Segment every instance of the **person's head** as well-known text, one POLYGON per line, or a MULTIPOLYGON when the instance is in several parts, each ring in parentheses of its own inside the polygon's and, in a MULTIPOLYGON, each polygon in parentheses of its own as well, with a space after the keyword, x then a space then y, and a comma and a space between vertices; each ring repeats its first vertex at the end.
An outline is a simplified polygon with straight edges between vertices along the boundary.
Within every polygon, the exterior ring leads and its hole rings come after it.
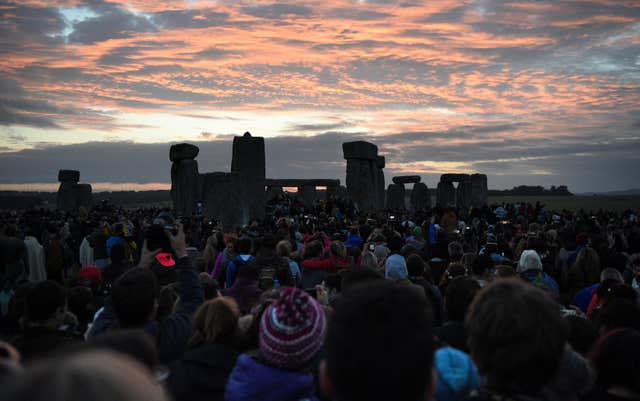
POLYGON ((218 297, 218 282, 213 278, 211 278, 210 274, 206 272, 201 272, 199 275, 199 280, 204 292, 204 296, 205 300, 209 300, 218 297))
POLYGON ((330 245, 330 251, 332 256, 335 256, 343 258, 347 255, 346 247, 344 245, 341 241, 332 241, 330 245))
POLYGON ((322 255, 323 250, 323 246, 321 242, 317 240, 313 240, 308 243, 305 248, 304 254, 304 258, 307 259, 312 258, 316 258, 322 255))
POLYGON ((471 267, 472 273, 476 276, 483 276, 487 274, 492 270, 494 266, 494 262, 490 256, 485 254, 486 255, 479 255, 473 262, 471 267))
POLYGON ((542 270, 542 262, 537 252, 533 250, 524 250, 521 255, 517 268, 517 272, 520 273, 530 270, 542 270))
POLYGON ((343 292, 347 291, 352 288, 360 284, 366 283, 374 281, 380 281, 385 278, 377 270, 365 268, 349 270, 344 273, 342 277, 341 288, 343 292))
POLYGON ((601 337, 596 344, 590 356, 590 359, 597 372, 598 383, 606 389, 616 386, 628 392, 634 393, 636 397, 640 394, 640 332, 628 328, 614 330, 601 337))
POLYGON ((402 238, 401 237, 397 235, 392 235, 388 242, 388 247, 390 251, 390 253, 394 254, 398 254, 401 252, 403 245, 404 247, 404 242, 402 238))
POLYGON ((495 267, 495 274, 496 278, 507 278, 516 276, 516 273, 512 266, 505 265, 499 265, 495 267))
POLYGON ((290 257, 291 251, 291 245, 289 241, 283 240, 284 241, 279 241, 276 247, 277 252, 279 256, 286 257, 290 257))
POLYGON ((407 266, 404 257, 398 255, 394 255, 386 259, 385 266, 385 278, 392 280, 407 280, 408 276, 407 266))
POLYGON ((238 321, 240 314, 237 303, 232 298, 224 297, 220 297, 215 299, 209 300, 202 304, 195 313, 193 320, 193 333, 189 343, 189 347, 194 347, 204 344, 211 344, 215 343, 219 344, 232 345, 236 339, 238 331, 238 321))
POLYGON ((596 322, 598 329, 601 334, 617 328, 631 328, 636 330, 640 330, 640 308, 636 302, 628 299, 614 298, 605 304, 597 315, 596 322))
POLYGON ((302 290, 290 286, 279 290, 276 298, 261 316, 259 331, 259 347, 261 358, 268 364, 278 368, 297 370, 308 366, 316 357, 323 345, 327 324, 324 311, 318 302, 302 290))
POLYGON ((593 268, 600 269, 600 262, 598 254, 593 248, 589 247, 584 247, 586 248, 581 249, 576 258, 575 262, 576 266, 581 267, 579 268, 584 269, 593 268))
POLYGON ((114 244, 111 248, 110 257, 112 263, 116 264, 123 263, 125 260, 126 255, 124 243, 118 243, 114 244))
POLYGON ((34 365, 23 374, 17 375, 10 380, 6 381, 0 394, 0 400, 61 401, 83 401, 87 400, 98 401, 120 400, 125 401, 165 401, 169 399, 162 387, 156 383, 150 373, 144 367, 134 360, 121 354, 103 351, 90 351, 86 352, 73 353, 65 357, 42 361, 34 365))
POLYGON ((598 333, 596 327, 591 321, 575 315, 565 316, 564 319, 568 324, 569 330, 569 337, 568 341, 572 348, 574 350, 582 355, 586 355, 590 350, 595 342, 598 338, 598 333))
POLYGON ((624 281, 622 274, 616 269, 614 268, 609 267, 604 269, 603 269, 600 275, 600 282, 602 283, 606 280, 611 280, 619 283, 623 283, 624 281))
POLYGON ((568 335, 568 327, 561 317, 558 305, 543 291, 527 283, 517 279, 503 279, 493 282, 478 293, 467 314, 466 323, 470 353, 476 363, 481 375, 485 376, 489 387, 502 392, 536 393, 554 377, 560 362, 568 335))
POLYGON ((428 267, 426 262, 417 254, 412 254, 408 256, 406 261, 408 273, 412 277, 421 277, 425 274, 425 269, 428 267))
POLYGON ((238 253, 244 255, 251 254, 252 248, 252 240, 251 238, 247 236, 243 236, 238 240, 237 245, 238 253))
POLYGON ((223 235, 225 246, 227 252, 235 253, 236 251, 237 238, 231 235, 227 234, 223 235))
POLYGON ((444 299, 444 303, 448 318, 453 321, 463 321, 469 308, 476 295, 480 290, 480 286, 476 280, 466 276, 459 276, 450 281, 446 289, 444 299))
POLYGON ((93 294, 90 288, 83 286, 77 286, 69 289, 68 300, 68 310, 75 315, 80 323, 88 323, 92 321, 95 309, 93 294))
POLYGON ((155 276, 149 269, 141 268, 134 268, 127 271, 114 282, 111 294, 114 310, 119 322, 125 327, 140 327, 152 319, 158 306, 157 300, 159 293, 158 284, 155 276))
POLYGON ((320 367, 320 385, 323 392, 332 400, 365 401, 391 400, 420 401, 431 399, 435 382, 432 372, 434 349, 434 342, 432 332, 431 309, 425 297, 408 287, 385 281, 378 281, 357 286, 343 293, 336 306, 329 329, 325 346, 325 357, 320 367), (395 337, 395 341, 388 340, 395 337))
POLYGON ((277 240, 275 236, 273 234, 267 233, 262 237, 261 246, 261 250, 271 251, 275 251, 276 250, 277 240))
POLYGON ((33 285, 28 291, 26 297, 26 315, 29 321, 33 323, 43 323, 57 318, 63 313, 66 306, 66 295, 63 287, 54 281, 46 280, 33 285))
POLYGON ((159 366, 159 358, 157 349, 154 341, 148 333, 141 329, 124 329, 108 331, 95 337, 90 338, 87 344, 89 348, 108 351, 114 351, 128 356, 134 359, 153 372, 159 366))
POLYGON ((449 243, 447 247, 449 258, 449 260, 455 262, 459 262, 462 258, 464 254, 463 245, 456 241, 449 243))

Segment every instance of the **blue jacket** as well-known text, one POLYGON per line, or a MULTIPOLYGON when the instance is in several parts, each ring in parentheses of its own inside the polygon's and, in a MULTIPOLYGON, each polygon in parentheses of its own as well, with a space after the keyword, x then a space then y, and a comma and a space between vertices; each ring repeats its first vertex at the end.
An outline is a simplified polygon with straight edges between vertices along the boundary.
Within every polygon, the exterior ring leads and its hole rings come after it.
POLYGON ((344 243, 345 247, 351 247, 360 248, 363 242, 362 238, 357 234, 351 234, 344 243))
MULTIPOLYGON (((175 261, 178 274, 178 280, 180 291, 180 301, 175 312, 160 321, 154 320, 147 323, 143 328, 152 338, 156 338, 160 363, 167 363, 179 359, 186 349, 188 340, 192 333, 192 317, 199 306, 203 303, 204 295, 197 272, 193 267, 188 256, 175 261)), ((87 338, 93 337, 112 329, 116 329, 120 326, 109 297, 105 302, 104 310, 99 314, 92 325, 87 338)))
POLYGON ((229 262, 226 269, 225 288, 231 288, 235 281, 239 270, 241 266, 248 264, 252 259, 253 261, 253 256, 249 255, 248 259, 243 259, 242 256, 248 256, 246 255, 237 255, 233 260, 229 262))
POLYGON ((292 401, 315 400, 314 382, 313 377, 310 373, 304 373, 279 369, 265 365, 247 355, 243 354, 238 357, 236 364, 227 382, 225 397, 225 401, 292 401))

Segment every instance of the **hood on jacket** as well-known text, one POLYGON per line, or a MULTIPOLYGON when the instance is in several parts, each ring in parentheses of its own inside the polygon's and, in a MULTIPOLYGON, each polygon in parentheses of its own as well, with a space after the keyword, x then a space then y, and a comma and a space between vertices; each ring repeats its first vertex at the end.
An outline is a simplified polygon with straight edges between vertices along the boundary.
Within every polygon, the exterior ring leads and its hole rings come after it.
POLYGON ((452 401, 468 394, 473 390, 479 388, 480 384, 480 378, 476 367, 470 357, 465 353, 454 348, 448 347, 443 347, 436 351, 434 359, 434 365, 438 373, 438 380, 434 399, 437 401, 452 401))

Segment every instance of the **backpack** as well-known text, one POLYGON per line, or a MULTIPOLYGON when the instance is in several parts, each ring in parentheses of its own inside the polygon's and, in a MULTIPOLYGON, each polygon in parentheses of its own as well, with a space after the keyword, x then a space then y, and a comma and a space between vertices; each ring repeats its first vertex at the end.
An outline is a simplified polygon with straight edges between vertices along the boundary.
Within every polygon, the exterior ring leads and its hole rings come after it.
POLYGON ((277 277, 282 268, 290 269, 287 261, 281 258, 280 258, 277 263, 270 263, 264 264, 260 266, 260 271, 258 281, 258 285, 261 290, 264 291, 268 290, 274 287, 274 281, 277 277))

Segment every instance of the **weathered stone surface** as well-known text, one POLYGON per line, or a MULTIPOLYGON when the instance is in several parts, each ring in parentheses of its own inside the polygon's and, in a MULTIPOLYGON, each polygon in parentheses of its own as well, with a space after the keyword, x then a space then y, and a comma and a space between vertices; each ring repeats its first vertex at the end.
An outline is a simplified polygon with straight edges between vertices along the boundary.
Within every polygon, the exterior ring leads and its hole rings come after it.
POLYGON ((437 190, 437 204, 441 206, 446 207, 455 206, 456 190, 452 182, 448 181, 442 181, 438 183, 437 190))
POLYGON ((405 176, 396 176, 392 178, 392 181, 396 184, 398 184, 419 183, 421 181, 421 177, 417 175, 409 175, 405 176))
POLYGON ((194 145, 186 143, 182 143, 170 146, 170 160, 173 162, 178 162, 184 160, 192 160, 196 158, 199 152, 199 148, 194 145))
POLYGON ((80 172, 76 170, 59 170, 58 175, 58 181, 61 182, 75 182, 75 183, 79 182, 80 178, 80 172))
POLYGON ((469 181, 471 177, 467 174, 442 174, 440 180, 440 182, 460 182, 469 181))
POLYGON ((92 186, 89 184, 77 184, 75 188, 76 194, 76 207, 78 208, 83 207, 88 210, 90 210, 92 206, 92 186))
POLYGON ((260 137, 253 137, 250 133, 246 132, 242 137, 234 137, 231 171, 240 175, 242 180, 243 196, 242 194, 243 216, 249 216, 244 225, 252 219, 263 219, 265 215, 266 196, 265 191, 266 168, 265 163, 265 147, 264 138, 260 137))
POLYGON ((298 188, 298 195, 302 202, 305 208, 312 208, 315 201, 317 197, 317 192, 315 186, 311 185, 304 185, 298 188))
POLYGON ((385 180, 383 171, 383 167, 385 163, 384 157, 377 155, 378 148, 374 144, 362 141, 351 142, 343 143, 343 149, 344 157, 347 161, 347 171, 346 184, 348 191, 349 198, 353 201, 359 211, 365 212, 384 209, 385 200, 385 180))
POLYGON ((472 194, 471 199, 471 206, 478 208, 485 206, 488 202, 488 191, 487 176, 484 174, 472 174, 471 177, 472 194))
POLYGON ((459 183, 459 184, 456 190, 456 207, 463 209, 469 208, 471 204, 472 192, 472 186, 470 181, 463 181, 459 183))
POLYGON ((347 142, 343 143, 343 153, 345 159, 355 159, 376 160, 378 157, 378 150, 377 146, 371 143, 363 141, 356 141, 352 142, 347 142))
POLYGON ((174 210, 177 216, 191 216, 196 209, 197 202, 201 200, 201 178, 198 171, 198 164, 196 160, 183 160, 172 165, 172 181, 171 194, 174 205, 174 210))
POLYGON ((419 183, 414 184, 411 194, 410 202, 412 210, 423 210, 431 208, 431 200, 429 191, 427 185, 423 183, 419 182, 419 183))
POLYGON ((400 184, 391 184, 387 187, 386 200, 386 209, 391 210, 396 210, 405 209, 405 190, 404 185, 400 184))
POLYGON ((215 172, 211 173, 202 174, 202 199, 204 207, 204 214, 213 218, 221 222, 224 230, 229 231, 234 230, 240 226, 245 218, 243 214, 241 199, 241 188, 242 183, 239 175, 232 173, 215 172))
POLYGON ((347 186, 341 185, 336 189, 336 197, 340 199, 348 199, 349 197, 348 191, 346 187, 347 186))
MULTIPOLYGON (((92 187, 88 184, 79 184, 73 181, 62 181, 59 187, 56 200, 58 209, 66 211, 75 211, 82 207, 90 211, 92 204, 92 187)), ((63 171, 70 171, 68 170, 60 170, 63 171)))

